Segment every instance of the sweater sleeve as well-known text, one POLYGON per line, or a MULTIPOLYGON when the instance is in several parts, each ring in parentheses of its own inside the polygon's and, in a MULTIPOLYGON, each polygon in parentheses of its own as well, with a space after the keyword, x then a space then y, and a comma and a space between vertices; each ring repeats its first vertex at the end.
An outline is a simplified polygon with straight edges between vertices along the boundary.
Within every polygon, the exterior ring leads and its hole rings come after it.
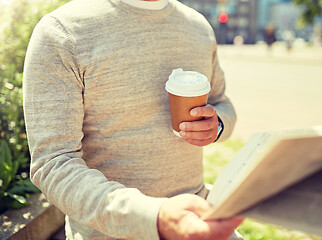
POLYGON ((214 106, 218 115, 222 121, 224 126, 224 129, 218 141, 219 142, 223 141, 230 137, 234 128, 236 120, 236 115, 235 110, 230 100, 225 93, 225 79, 224 74, 219 64, 217 52, 217 45, 214 39, 213 50, 213 70, 211 78, 211 92, 209 93, 208 102, 214 106))
POLYGON ((82 130, 84 114, 83 98, 84 84, 83 75, 78 65, 75 55, 75 45, 72 37, 56 18, 46 15, 35 28, 27 50, 24 72, 23 89, 23 96, 25 120, 31 156, 31 166, 30 174, 32 182, 41 189, 50 202, 57 206, 60 210, 79 223, 93 228, 108 236, 116 238, 147 239, 159 239, 157 227, 157 217, 160 206, 164 199, 145 196, 137 189, 127 188, 119 183, 110 181, 98 170, 88 168, 82 156, 82 142, 83 134, 82 130))

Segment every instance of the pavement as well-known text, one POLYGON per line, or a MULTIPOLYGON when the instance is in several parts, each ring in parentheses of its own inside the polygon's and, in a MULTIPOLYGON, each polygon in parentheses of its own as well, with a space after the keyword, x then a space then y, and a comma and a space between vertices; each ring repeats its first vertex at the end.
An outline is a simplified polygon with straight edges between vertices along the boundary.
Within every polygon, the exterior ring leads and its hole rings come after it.
POLYGON ((269 51, 266 45, 261 44, 257 45, 246 45, 242 46, 224 45, 218 46, 219 61, 226 77, 226 92, 234 104, 237 114, 238 119, 232 137, 239 138, 246 141, 252 133, 257 132, 275 130, 298 128, 305 128, 318 125, 322 125, 322 47, 309 47, 302 45, 295 46, 290 53, 282 43, 276 43, 269 51))

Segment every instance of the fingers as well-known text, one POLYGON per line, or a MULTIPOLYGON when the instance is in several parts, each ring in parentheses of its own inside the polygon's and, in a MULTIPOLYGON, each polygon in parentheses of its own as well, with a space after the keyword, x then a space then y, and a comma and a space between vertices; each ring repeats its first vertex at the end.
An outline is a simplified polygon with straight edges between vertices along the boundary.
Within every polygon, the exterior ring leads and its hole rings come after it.
POLYGON ((215 140, 217 136, 218 128, 218 124, 219 124, 217 116, 198 121, 190 122, 184 122, 179 125, 180 130, 181 129, 180 133, 181 137, 185 139, 188 143, 198 146, 205 146, 215 141, 215 140))
POLYGON ((198 117, 203 117, 207 118, 208 117, 212 117, 216 115, 216 111, 214 107, 212 105, 208 104, 208 105, 200 107, 196 107, 191 110, 190 112, 191 116, 198 117))
POLYGON ((184 194, 167 199, 161 206, 158 216, 157 224, 160 236, 162 238, 170 240, 203 239, 209 239, 224 240, 228 238, 236 227, 241 223, 243 219, 237 217, 223 220, 202 220, 201 215, 210 209, 209 203, 205 200, 195 195, 189 194, 184 194))
MULTIPOLYGON (((184 207, 188 210, 193 212, 198 216, 200 217, 204 215, 209 210, 210 206, 210 204, 204 199, 196 195, 192 194, 182 194, 181 197, 182 195, 185 199, 187 205, 184 207)), ((182 205, 182 202, 181 203, 182 205)))
POLYGON ((173 206, 191 211, 195 212, 198 216, 202 216, 203 215, 208 211, 210 206, 208 202, 204 199, 196 195, 192 194, 183 194, 170 198, 167 204, 173 206))
POLYGON ((219 124, 217 114, 215 108, 211 105, 205 105, 207 106, 193 108, 190 112, 191 116, 198 117, 203 117, 204 119, 198 121, 188 122, 182 122, 179 126, 179 128, 183 131, 207 131, 212 129, 215 128, 217 129, 219 124))
POLYGON ((157 223, 160 236, 165 239, 174 240, 187 239, 183 237, 185 236, 192 230, 193 233, 201 230, 196 227, 201 220, 201 216, 208 210, 210 206, 208 202, 201 198, 195 195, 191 194, 182 194, 165 200, 161 207, 159 211, 157 223))
POLYGON ((189 139, 185 139, 185 141, 193 145, 201 147, 206 146, 214 142, 215 141, 210 139, 204 140, 199 140, 189 139))
POLYGON ((217 136, 218 128, 218 123, 219 125, 218 118, 215 108, 211 105, 205 105, 207 106, 193 108, 189 113, 193 116, 203 117, 203 119, 201 120, 190 122, 183 122, 179 125, 181 137, 191 144, 198 146, 205 146, 215 141, 217 136))
POLYGON ((212 139, 214 134, 215 134, 215 129, 212 130, 199 132, 190 132, 180 131, 180 135, 184 138, 188 140, 190 139, 199 140, 203 140, 212 139))
POLYGON ((219 121, 218 123, 218 118, 216 115, 215 117, 211 117, 207 119, 203 119, 198 121, 188 122, 184 122, 180 123, 179 128, 183 131, 192 131, 190 132, 199 131, 206 131, 214 129, 217 129, 218 127, 219 121))
POLYGON ((216 115, 216 119, 210 118, 206 120, 197 121, 193 122, 187 122, 181 123, 179 127, 181 128, 180 134, 182 138, 186 140, 189 143, 193 145, 200 146, 205 146, 215 141, 216 137, 217 137, 218 127, 218 120, 216 115))

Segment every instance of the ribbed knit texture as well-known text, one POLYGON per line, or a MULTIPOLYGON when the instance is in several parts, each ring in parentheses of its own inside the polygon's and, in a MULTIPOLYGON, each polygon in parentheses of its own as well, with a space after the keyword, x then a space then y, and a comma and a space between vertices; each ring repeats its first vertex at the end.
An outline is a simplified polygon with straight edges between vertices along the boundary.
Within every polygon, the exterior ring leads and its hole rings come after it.
POLYGON ((217 60, 215 38, 211 27, 202 16, 191 9, 174 0, 165 9, 153 11, 138 9, 116 0, 74 0, 44 17, 34 30, 28 49, 26 57, 23 87, 25 119, 31 155, 31 179, 40 188, 50 201, 67 215, 66 230, 68 239, 158 239, 157 222, 157 215, 164 198, 183 193, 194 193, 204 196, 202 156, 202 148, 187 143, 172 133, 167 93, 164 88, 168 77, 175 68, 200 72, 208 77, 212 87, 208 102, 214 104, 225 126, 221 139, 225 139, 231 134, 235 120, 234 110, 229 100, 224 93, 225 87, 223 74, 217 60))

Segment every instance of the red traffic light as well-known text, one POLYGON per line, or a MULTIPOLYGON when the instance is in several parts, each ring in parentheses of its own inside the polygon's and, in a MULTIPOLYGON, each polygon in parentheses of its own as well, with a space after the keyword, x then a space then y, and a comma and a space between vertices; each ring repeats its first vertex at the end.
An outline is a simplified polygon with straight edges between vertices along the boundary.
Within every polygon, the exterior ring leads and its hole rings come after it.
POLYGON ((222 23, 226 23, 228 20, 229 19, 228 14, 224 13, 220 13, 218 17, 219 22, 222 23))

